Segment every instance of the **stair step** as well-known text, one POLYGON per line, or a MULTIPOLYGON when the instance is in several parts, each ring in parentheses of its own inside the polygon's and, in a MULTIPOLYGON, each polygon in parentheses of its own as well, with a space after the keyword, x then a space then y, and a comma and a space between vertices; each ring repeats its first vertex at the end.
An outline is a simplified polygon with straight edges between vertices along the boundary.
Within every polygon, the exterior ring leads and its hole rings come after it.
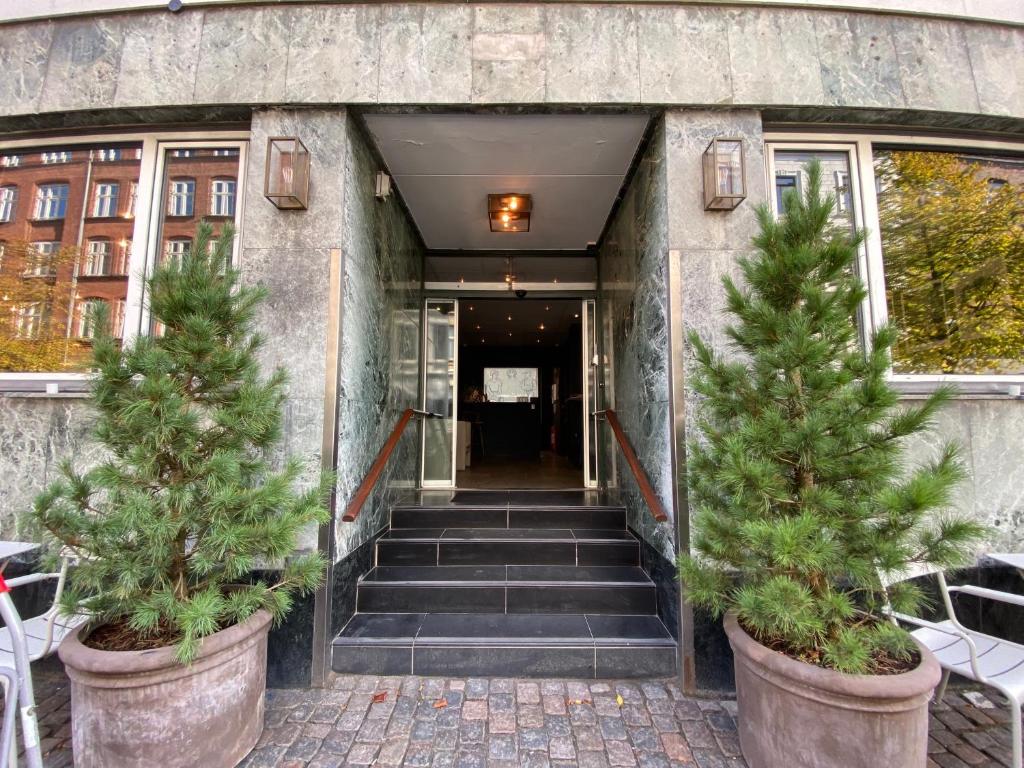
POLYGON ((584 614, 432 613, 356 613, 334 641, 332 649, 332 668, 339 673, 407 674, 464 676, 471 675, 594 677, 648 677, 674 675, 677 645, 658 617, 584 614))
POLYGON ((417 565, 421 566, 478 565, 639 565, 639 541, 625 529, 580 529, 510 528, 498 529, 468 528, 390 529, 377 540, 377 565, 417 565))
POLYGON ((654 614, 657 608, 655 585, 640 568, 635 566, 498 566, 376 566, 359 582, 357 593, 357 611, 365 612, 433 611, 467 613, 547 613, 654 614))
POLYGON ((497 507, 450 506, 396 506, 391 512, 391 525, 393 529, 446 527, 468 528, 613 528, 625 529, 626 525, 625 508, 612 506, 590 506, 568 507, 510 505, 497 507))

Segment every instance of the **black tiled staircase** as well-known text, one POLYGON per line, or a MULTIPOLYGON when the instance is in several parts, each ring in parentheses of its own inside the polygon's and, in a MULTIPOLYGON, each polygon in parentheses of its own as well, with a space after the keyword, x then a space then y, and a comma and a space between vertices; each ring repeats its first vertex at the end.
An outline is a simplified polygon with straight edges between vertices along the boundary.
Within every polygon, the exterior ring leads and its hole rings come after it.
POLYGON ((655 585, 640 567, 640 543, 626 527, 624 508, 597 503, 593 496, 580 492, 462 492, 391 510, 391 528, 377 540, 375 565, 358 583, 356 612, 332 644, 332 668, 339 673, 512 676, 631 677, 671 676, 675 672, 676 643, 657 615, 655 585))

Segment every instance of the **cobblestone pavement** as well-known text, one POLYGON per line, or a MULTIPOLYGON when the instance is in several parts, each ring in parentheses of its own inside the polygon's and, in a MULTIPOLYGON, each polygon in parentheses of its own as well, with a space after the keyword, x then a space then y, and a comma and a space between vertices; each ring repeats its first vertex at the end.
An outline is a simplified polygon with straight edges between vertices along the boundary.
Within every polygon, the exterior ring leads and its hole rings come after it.
MULTIPOLYGON (((337 676, 330 690, 268 690, 265 731, 257 747, 240 765, 245 768, 332 768, 339 766, 536 766, 596 768, 629 767, 745 768, 737 743, 734 701, 685 697, 671 681, 586 681, 337 676)), ((1007 768, 1011 758, 1008 710, 994 694, 957 690, 931 707, 928 768, 1007 768)), ((68 684, 59 664, 44 663, 35 676, 46 768, 65 768, 71 765, 68 684)))

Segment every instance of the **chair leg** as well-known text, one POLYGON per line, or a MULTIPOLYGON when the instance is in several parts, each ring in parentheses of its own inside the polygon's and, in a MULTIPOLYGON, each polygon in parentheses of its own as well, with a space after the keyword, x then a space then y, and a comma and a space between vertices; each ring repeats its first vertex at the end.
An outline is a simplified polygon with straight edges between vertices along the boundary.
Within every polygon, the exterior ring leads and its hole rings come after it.
POLYGON ((951 672, 947 669, 943 669, 940 682, 935 691, 935 699, 936 703, 941 703, 950 677, 951 672))
MULTIPOLYGON (((11 737, 8 750, 7 768, 17 768, 17 758, 18 754, 17 739, 17 725, 18 717, 14 717, 14 724, 11 730, 11 737)), ((0 685, 2 685, 4 698, 5 707, 10 706, 11 701, 10 690, 10 681, 6 676, 0 678, 0 685)))
POLYGON ((1013 754, 1013 760, 1012 764, 1013 768, 1022 768, 1022 744, 1021 703, 1015 698, 1011 696, 1007 696, 1011 709, 1011 730, 1013 742, 1012 746, 1013 754))

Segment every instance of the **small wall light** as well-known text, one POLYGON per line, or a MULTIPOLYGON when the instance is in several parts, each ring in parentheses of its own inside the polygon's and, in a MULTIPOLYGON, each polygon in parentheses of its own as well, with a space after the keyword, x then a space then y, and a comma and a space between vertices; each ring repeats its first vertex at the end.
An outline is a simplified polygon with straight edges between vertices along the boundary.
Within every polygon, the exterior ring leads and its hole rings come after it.
POLYGON ((310 160, 308 151, 302 142, 296 137, 268 137, 264 194, 278 209, 297 210, 306 210, 308 201, 309 169, 310 160))
POLYGON ((506 194, 488 194, 488 210, 491 232, 529 232, 530 222, 532 207, 532 199, 530 195, 514 193, 506 194))
POLYGON ((746 198, 745 179, 745 164, 742 138, 714 138, 708 146, 703 155, 704 210, 733 210, 746 198))

